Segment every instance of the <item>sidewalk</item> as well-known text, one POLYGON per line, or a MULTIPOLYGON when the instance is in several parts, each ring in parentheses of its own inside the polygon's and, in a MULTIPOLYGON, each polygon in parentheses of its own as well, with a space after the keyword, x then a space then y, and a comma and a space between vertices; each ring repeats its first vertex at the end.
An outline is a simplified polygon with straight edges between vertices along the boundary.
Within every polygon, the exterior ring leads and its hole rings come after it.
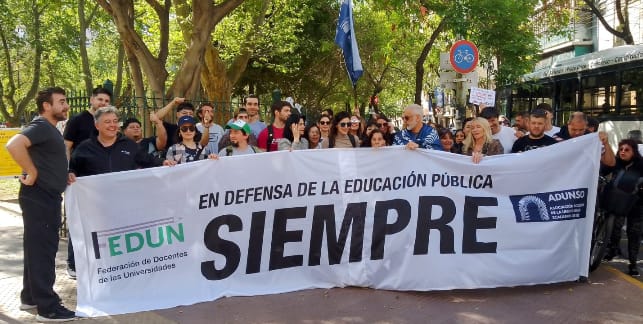
MULTIPOLYGON (((84 323, 314 323, 505 323, 568 323, 572 322, 615 323, 643 323, 643 310, 640 306, 643 295, 643 283, 635 280, 609 265, 603 265, 592 274, 588 283, 566 283, 508 288, 421 292, 387 291, 353 287, 329 289, 316 289, 264 296, 223 298, 215 301, 160 310, 80 320, 84 323)), ((35 312, 19 311, 19 293, 22 287, 22 222, 19 208, 16 203, 0 201, 0 323, 35 323, 35 312)), ((76 305, 76 281, 69 279, 66 273, 66 240, 61 240, 56 265, 57 278, 55 289, 69 308, 73 310, 76 305)))

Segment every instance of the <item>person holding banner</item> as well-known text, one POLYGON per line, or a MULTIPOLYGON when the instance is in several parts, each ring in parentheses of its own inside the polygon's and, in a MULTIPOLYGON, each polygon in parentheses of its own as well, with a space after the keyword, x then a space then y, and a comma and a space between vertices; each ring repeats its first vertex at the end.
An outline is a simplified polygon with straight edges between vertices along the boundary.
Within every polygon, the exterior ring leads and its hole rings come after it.
MULTIPOLYGON (((621 232, 622 226, 626 222, 626 230, 628 242, 628 257, 629 261, 628 274, 636 277, 640 275, 637 265, 638 254, 640 248, 643 205, 643 158, 638 149, 640 142, 630 139, 624 139, 619 142, 617 155, 614 166, 606 168, 602 171, 613 176, 608 186, 607 201, 607 209, 616 216, 608 247, 608 253, 605 258, 611 260, 618 252, 621 239, 621 232)), ((606 150, 611 150, 607 144, 606 150)))
POLYGON ((261 148, 249 144, 249 138, 253 133, 248 123, 241 119, 238 119, 233 122, 228 123, 225 128, 229 130, 230 143, 232 143, 219 151, 219 156, 231 156, 251 154, 262 152, 261 148))
POLYGON ((464 140, 462 153, 471 156, 474 163, 477 164, 481 161, 484 156, 491 155, 503 154, 504 150, 499 140, 493 139, 490 126, 486 118, 479 117, 470 121, 471 131, 464 140))
POLYGON ((166 161, 177 163, 177 164, 191 162, 208 158, 213 159, 217 159, 216 154, 206 152, 205 147, 200 143, 195 141, 196 134, 197 130, 196 125, 196 120, 191 116, 183 116, 177 121, 178 129, 179 143, 175 144, 168 148, 166 157, 166 161))
POLYGON ((547 114, 543 109, 536 109, 531 112, 529 120, 529 128, 530 132, 526 135, 515 141, 511 149, 511 153, 517 153, 535 149, 546 146, 552 145, 558 142, 553 138, 545 134, 547 114))
POLYGON ((328 140, 322 141, 322 148, 353 148, 360 147, 359 138, 356 136, 350 134, 349 131, 351 125, 350 118, 350 113, 343 111, 336 114, 333 119, 333 125, 330 131, 328 140))
POLYGON ((423 123, 422 117, 423 115, 423 108, 419 105, 415 104, 411 104, 404 109, 403 116, 406 128, 395 134, 394 139, 394 145, 403 145, 412 150, 419 148, 428 149, 443 150, 438 134, 434 128, 423 123))
POLYGON ((54 87, 43 90, 38 93, 36 99, 39 115, 33 120, 18 134, 12 137, 6 145, 7 151, 22 169, 24 173, 19 179, 21 183, 19 194, 19 202, 22 212, 24 227, 23 245, 24 251, 23 289, 20 294, 21 303, 20 310, 27 310, 37 308, 36 320, 44 322, 49 321, 67 321, 75 318, 75 313, 62 305, 60 297, 53 289, 55 278, 55 260, 59 242, 59 230, 61 226, 61 212, 62 192, 67 188, 67 168, 68 164, 65 141, 56 127, 57 122, 66 120, 69 108, 63 88, 54 87))
POLYGON ((492 138, 499 140, 502 145, 505 154, 510 153, 513 145, 517 138, 516 131, 512 128, 501 125, 499 121, 499 114, 497 109, 493 107, 484 107, 484 105, 480 105, 481 110, 480 116, 484 118, 488 121, 492 134, 492 138))

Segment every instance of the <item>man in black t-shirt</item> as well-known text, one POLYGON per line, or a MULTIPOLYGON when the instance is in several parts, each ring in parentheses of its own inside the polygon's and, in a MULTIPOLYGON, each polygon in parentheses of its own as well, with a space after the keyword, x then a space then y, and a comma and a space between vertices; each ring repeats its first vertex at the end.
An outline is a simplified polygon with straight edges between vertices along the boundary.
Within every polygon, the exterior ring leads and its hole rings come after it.
POLYGON ((68 179, 66 149, 62 136, 56 127, 57 122, 65 120, 69 109, 64 89, 59 88, 49 88, 39 92, 36 98, 39 116, 26 126, 21 133, 11 138, 6 145, 7 151, 22 169, 24 174, 20 177, 21 186, 19 194, 19 201, 22 212, 24 227, 23 245, 24 255, 23 288, 20 295, 21 303, 20 310, 37 309, 36 321, 66 321, 75 318, 75 313, 62 306, 60 298, 53 288, 55 280, 55 260, 59 242, 59 230, 61 226, 61 211, 62 193, 66 188, 68 179))
POLYGON ((97 136, 97 131, 94 125, 94 118, 93 116, 96 110, 110 104, 112 93, 107 89, 100 87, 94 89, 90 98, 90 108, 71 118, 66 124, 63 135, 67 151, 67 158, 69 159, 71 155, 71 151, 83 141, 93 136, 97 136))
POLYGON ((154 156, 164 158, 162 153, 165 149, 167 140, 167 134, 162 121, 157 116, 155 112, 150 112, 150 121, 155 124, 156 130, 156 135, 144 138, 142 136, 141 122, 135 118, 130 118, 124 121, 122 128, 122 133, 124 135, 138 144, 140 149, 154 156))
POLYGON ((529 120, 529 134, 522 137, 515 141, 512 147, 511 153, 516 153, 523 152, 558 143, 555 139, 549 136, 545 135, 545 132, 547 116, 545 111, 541 109, 536 109, 531 112, 529 120))

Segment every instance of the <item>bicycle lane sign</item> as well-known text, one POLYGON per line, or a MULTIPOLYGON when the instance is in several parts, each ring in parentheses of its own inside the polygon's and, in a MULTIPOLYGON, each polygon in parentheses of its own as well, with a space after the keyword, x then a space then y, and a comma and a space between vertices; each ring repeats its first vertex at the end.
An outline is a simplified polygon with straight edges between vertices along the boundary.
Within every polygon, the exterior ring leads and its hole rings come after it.
POLYGON ((479 58, 479 53, 476 45, 469 41, 463 40, 459 40, 451 47, 450 52, 450 62, 455 71, 463 74, 468 73, 474 70, 477 66, 479 58))

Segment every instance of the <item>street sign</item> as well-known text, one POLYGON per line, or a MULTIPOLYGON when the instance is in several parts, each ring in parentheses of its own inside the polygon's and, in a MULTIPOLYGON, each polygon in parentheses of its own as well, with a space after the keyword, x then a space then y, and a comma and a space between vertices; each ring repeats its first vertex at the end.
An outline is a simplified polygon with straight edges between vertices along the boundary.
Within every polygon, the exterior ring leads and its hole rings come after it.
POLYGON ((451 65, 456 72, 464 74, 472 71, 476 68, 479 59, 479 55, 477 47, 473 43, 469 41, 464 40, 460 40, 455 43, 451 48, 450 53, 450 59, 451 65))
POLYGON ((453 71, 453 68, 450 61, 450 53, 448 52, 441 52, 440 55, 440 70, 443 71, 453 71))

